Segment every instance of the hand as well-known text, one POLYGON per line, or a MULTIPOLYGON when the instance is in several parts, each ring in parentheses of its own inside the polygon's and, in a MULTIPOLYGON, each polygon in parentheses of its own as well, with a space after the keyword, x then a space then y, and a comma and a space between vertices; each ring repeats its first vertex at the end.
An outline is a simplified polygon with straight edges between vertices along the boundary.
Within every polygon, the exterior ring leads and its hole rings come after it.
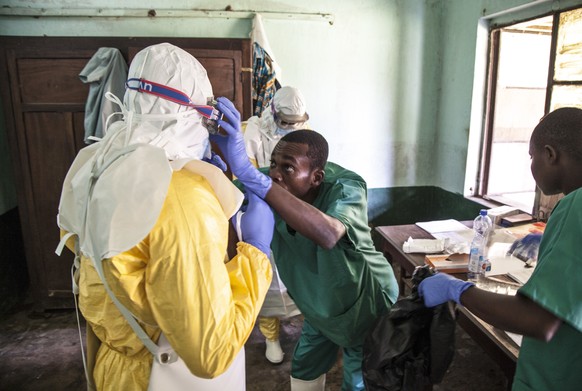
POLYGON ((202 160, 215 166, 222 170, 223 172, 227 170, 227 166, 225 162, 223 161, 219 155, 211 151, 211 157, 209 158, 203 158, 202 160))
POLYGON ((260 250, 268 256, 270 255, 270 246, 273 235, 274 225, 274 219, 272 211, 267 203, 252 192, 248 192, 248 203, 245 211, 241 218, 240 224, 242 235, 242 241, 251 244, 260 250))
POLYGON ((526 262, 536 262, 538 255, 540 243, 542 238, 542 234, 536 233, 532 233, 534 234, 529 234, 522 238, 514 241, 507 253, 507 255, 512 255, 526 262))
POLYGON ((436 274, 421 281, 418 288, 419 295, 424 298, 425 307, 433 307, 451 300, 455 301, 458 304, 460 304, 460 297, 463 292, 473 286, 474 286, 474 283, 455 278, 445 273, 436 273, 436 274))
POLYGON ((218 121, 220 127, 227 133, 226 136, 220 134, 210 135, 210 139, 220 148, 232 172, 243 184, 248 189, 264 199, 272 184, 271 179, 257 170, 251 163, 247 155, 243 138, 241 131, 240 115, 232 103, 226 98, 220 96, 217 100, 217 108, 223 114, 225 119, 218 121))

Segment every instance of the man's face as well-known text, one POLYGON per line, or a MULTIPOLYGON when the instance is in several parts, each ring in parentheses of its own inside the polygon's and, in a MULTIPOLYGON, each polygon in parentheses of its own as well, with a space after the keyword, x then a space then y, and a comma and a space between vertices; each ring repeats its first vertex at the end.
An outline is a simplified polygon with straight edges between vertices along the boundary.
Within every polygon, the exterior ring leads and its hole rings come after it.
POLYGON ((309 145, 290 142, 280 141, 275 148, 271 156, 271 161, 269 175, 273 181, 285 189, 298 198, 308 202, 312 201, 311 197, 313 193, 316 183, 314 181, 314 173, 316 170, 311 170, 310 160, 307 155, 309 145))

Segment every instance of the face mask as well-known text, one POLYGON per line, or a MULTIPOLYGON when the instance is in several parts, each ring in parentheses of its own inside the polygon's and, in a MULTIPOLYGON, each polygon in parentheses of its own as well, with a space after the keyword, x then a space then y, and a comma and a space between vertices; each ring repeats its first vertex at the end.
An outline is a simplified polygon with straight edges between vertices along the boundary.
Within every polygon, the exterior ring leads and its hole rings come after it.
POLYGON ((275 131, 275 135, 282 137, 289 133, 293 131, 295 129, 284 129, 277 127, 275 131))

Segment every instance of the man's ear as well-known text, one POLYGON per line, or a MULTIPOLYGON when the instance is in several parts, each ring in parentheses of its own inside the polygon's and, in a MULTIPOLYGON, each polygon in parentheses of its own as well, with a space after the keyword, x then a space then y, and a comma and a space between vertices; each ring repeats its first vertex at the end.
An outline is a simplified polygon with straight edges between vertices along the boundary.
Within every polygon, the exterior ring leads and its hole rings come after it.
POLYGON ((549 164, 555 164, 558 162, 559 158, 559 154, 558 152, 553 146, 549 145, 545 145, 544 147, 544 151, 543 152, 545 157, 549 164))
POLYGON ((314 170, 312 174, 312 186, 315 187, 319 186, 323 181, 325 176, 325 172, 324 169, 318 168, 314 170))

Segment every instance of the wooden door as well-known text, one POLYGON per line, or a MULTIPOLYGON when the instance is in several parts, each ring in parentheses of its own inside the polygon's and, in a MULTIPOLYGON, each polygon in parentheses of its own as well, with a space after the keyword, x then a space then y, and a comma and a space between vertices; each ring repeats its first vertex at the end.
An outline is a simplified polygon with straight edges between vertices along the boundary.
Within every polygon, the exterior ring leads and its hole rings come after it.
POLYGON ((60 258, 54 253, 60 237, 56 219, 63 179, 77 153, 83 146, 85 104, 90 86, 81 82, 78 75, 99 47, 117 47, 128 60, 144 47, 161 42, 170 42, 192 53, 206 68, 216 96, 225 96, 232 100, 245 118, 252 114, 250 72, 243 72, 251 67, 251 40, 218 39, 94 38, 1 37, 0 42, 0 80, 3 86, 2 97, 6 121, 5 126, 15 173, 19 210, 30 282, 35 303, 40 309, 72 307, 71 274, 72 254, 66 250, 60 258))

